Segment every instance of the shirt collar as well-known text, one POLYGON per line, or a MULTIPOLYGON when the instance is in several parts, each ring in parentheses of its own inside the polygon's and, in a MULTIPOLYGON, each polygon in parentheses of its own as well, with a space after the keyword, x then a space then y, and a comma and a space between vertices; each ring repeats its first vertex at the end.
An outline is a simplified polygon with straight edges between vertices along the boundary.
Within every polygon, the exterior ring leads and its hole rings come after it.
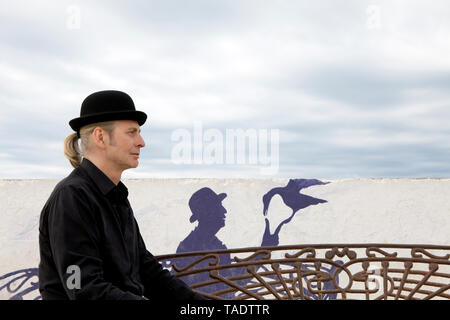
POLYGON ((117 186, 96 166, 89 160, 87 158, 83 158, 80 167, 84 169, 90 177, 94 183, 100 190, 105 196, 109 194, 116 196, 118 196, 123 199, 126 199, 128 195, 128 189, 120 180, 117 186))

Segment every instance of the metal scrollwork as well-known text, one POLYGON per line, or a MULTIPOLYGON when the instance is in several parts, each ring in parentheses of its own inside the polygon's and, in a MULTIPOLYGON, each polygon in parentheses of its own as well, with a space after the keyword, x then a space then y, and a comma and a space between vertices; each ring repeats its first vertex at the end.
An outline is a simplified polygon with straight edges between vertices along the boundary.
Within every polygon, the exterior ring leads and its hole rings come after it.
MULTIPOLYGON (((347 299, 387 300, 406 299, 450 299, 450 246, 369 244, 316 245, 245 248, 211 251, 203 253, 203 259, 196 256, 197 260, 179 271, 174 268, 175 274, 182 279, 189 273, 202 272, 210 279, 188 284, 211 299, 234 299, 238 300, 253 299, 306 300, 347 299), (218 256, 227 255, 235 257, 231 264, 211 263, 206 268, 191 270, 196 264, 215 255, 218 256), (241 254, 246 258, 237 258, 235 254, 241 254)), ((156 257, 162 261, 170 260, 174 264, 179 259, 184 259, 183 253, 156 257)))
POLYGON ((366 249, 366 253, 367 257, 371 257, 372 258, 377 256, 372 252, 377 252, 381 254, 386 257, 396 257, 397 255, 397 253, 396 252, 392 253, 389 253, 379 248, 374 247, 370 247, 366 249))
POLYGON ((292 254, 286 253, 285 256, 287 258, 297 258, 306 253, 310 253, 305 257, 310 258, 314 258, 316 257, 316 253, 315 249, 311 248, 306 248, 304 249, 303 249, 294 254, 292 254))
POLYGON ((346 247, 341 250, 340 251, 338 247, 335 247, 328 251, 327 251, 325 255, 327 259, 332 259, 336 256, 341 257, 347 256, 350 260, 352 260, 356 259, 357 255, 355 251, 350 250, 346 247))
POLYGON ((259 250, 245 258, 242 258, 234 257, 234 260, 237 262, 243 262, 250 261, 256 258, 257 257, 262 255, 261 259, 264 260, 269 260, 271 257, 271 252, 267 250, 259 250))
POLYGON ((208 263, 210 266, 214 266, 218 265, 219 261, 219 258, 217 254, 208 254, 210 255, 203 256, 186 266, 182 268, 181 268, 174 264, 172 264, 172 266, 175 271, 180 273, 190 269, 196 265, 200 264, 201 262, 209 259, 213 259, 213 261, 208 263))
POLYGON ((416 258, 420 258, 424 257, 419 253, 421 253, 429 257, 429 258, 443 260, 449 260, 450 256, 450 254, 448 254, 444 256, 437 256, 432 254, 425 249, 423 248, 413 248, 411 251, 411 256, 416 258))
MULTIPOLYGON (((198 292, 211 299, 222 299, 245 300, 249 299, 308 300, 355 299, 376 300, 409 300, 450 299, 450 246, 393 244, 322 244, 318 245, 301 245, 243 248, 174 254, 156 256, 163 266, 198 292), (245 257, 239 259, 237 255, 245 257)), ((0 294, 11 299, 41 299, 38 290, 37 268, 19 270, 0 276, 0 294)))

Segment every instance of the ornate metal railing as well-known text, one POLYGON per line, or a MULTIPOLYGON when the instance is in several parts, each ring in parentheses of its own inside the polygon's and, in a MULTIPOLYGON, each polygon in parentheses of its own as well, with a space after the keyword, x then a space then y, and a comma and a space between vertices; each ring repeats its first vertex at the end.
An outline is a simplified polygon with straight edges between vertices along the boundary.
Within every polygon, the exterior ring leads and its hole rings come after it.
POLYGON ((381 299, 450 299, 450 246, 371 244, 339 244, 327 245, 307 245, 247 248, 162 255, 157 257, 163 265, 198 292, 211 299, 232 299, 236 300, 255 299, 381 299))

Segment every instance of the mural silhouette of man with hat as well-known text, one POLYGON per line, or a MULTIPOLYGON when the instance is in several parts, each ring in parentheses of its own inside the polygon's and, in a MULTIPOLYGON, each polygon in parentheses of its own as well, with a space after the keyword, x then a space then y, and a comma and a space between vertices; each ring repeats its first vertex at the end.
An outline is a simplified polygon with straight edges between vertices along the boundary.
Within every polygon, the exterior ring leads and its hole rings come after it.
MULTIPOLYGON (((221 203, 227 195, 226 193, 217 194, 208 187, 204 187, 195 192, 191 197, 189 201, 189 207, 192 213, 190 220, 191 224, 198 220, 198 225, 179 245, 177 249, 177 253, 227 249, 226 245, 219 240, 216 235, 219 230, 225 226, 225 220, 227 211, 221 203)), ((262 238, 261 246, 278 246, 279 242, 279 234, 283 225, 290 222, 294 216, 296 212, 308 206, 326 202, 326 200, 316 198, 300 193, 301 189, 316 185, 328 184, 315 179, 290 179, 288 184, 284 187, 273 188, 263 196, 264 215, 267 216, 270 201, 274 195, 279 194, 282 198, 286 206, 292 209, 292 214, 278 225, 273 234, 270 231, 270 225, 269 220, 265 217, 265 229, 262 238)), ((194 284, 210 280, 209 276, 205 273, 195 273, 183 277, 184 281, 189 284, 194 284)), ((245 269, 241 268, 221 269, 220 274, 224 277, 229 277, 241 275, 246 273, 245 269)), ((209 293, 222 290, 228 288, 224 284, 220 283, 201 288, 203 292, 209 293)), ((176 260, 177 267, 185 268, 195 262, 195 258, 189 257, 184 257, 176 260)), ((219 254, 220 265, 227 265, 233 262, 230 254, 219 254)), ((205 260, 195 264, 195 269, 207 268, 210 261, 205 260)), ((234 298, 233 294, 222 294, 222 298, 234 298)), ((236 281, 236 284, 245 285, 246 281, 236 281)))
POLYGON ((69 175, 57 184, 41 211, 39 230, 40 261, 38 270, 39 278, 39 290, 44 300, 65 299, 145 300, 154 298, 177 299, 203 299, 203 297, 189 288, 184 282, 171 275, 146 248, 128 199, 128 188, 120 181, 123 170, 138 167, 140 150, 146 145, 140 133, 140 127, 146 122, 147 116, 143 111, 136 111, 134 103, 129 95, 120 91, 109 90, 92 93, 83 101, 79 117, 72 120, 68 123, 75 132, 66 138, 64 144, 64 152, 74 169, 69 175))
MULTIPOLYGON (((227 211, 222 204, 223 199, 228 195, 225 193, 216 194, 211 188, 205 187, 195 192, 191 197, 189 201, 189 207, 192 214, 190 218, 191 224, 198 220, 198 224, 195 228, 179 245, 177 249, 177 253, 226 249, 228 248, 217 238, 216 234, 221 228, 225 226, 225 220, 227 211)), ((183 277, 183 281, 190 284, 211 280, 207 274, 202 273, 200 274, 194 274, 183 277)), ((228 288, 221 283, 202 288, 203 292, 211 292, 228 288)), ((196 260, 192 258, 187 257, 177 260, 177 265, 181 267, 186 267, 196 260)), ((219 256, 220 264, 231 264, 232 260, 230 254, 222 254, 219 256)), ((244 270, 234 270, 231 272, 227 270, 220 270, 221 275, 227 277, 242 273, 244 270)), ((203 261, 196 265, 196 268, 207 267, 209 261, 203 261)), ((226 294, 221 296, 232 300, 233 294, 226 294)))
POLYGON ((177 253, 184 252, 210 250, 227 249, 225 245, 217 238, 216 234, 221 228, 225 226, 225 220, 227 211, 222 204, 222 200, 227 196, 225 193, 217 194, 209 188, 205 187, 195 192, 191 197, 189 201, 189 207, 192 213, 190 220, 191 224, 198 220, 198 225, 179 245, 177 249, 177 253))

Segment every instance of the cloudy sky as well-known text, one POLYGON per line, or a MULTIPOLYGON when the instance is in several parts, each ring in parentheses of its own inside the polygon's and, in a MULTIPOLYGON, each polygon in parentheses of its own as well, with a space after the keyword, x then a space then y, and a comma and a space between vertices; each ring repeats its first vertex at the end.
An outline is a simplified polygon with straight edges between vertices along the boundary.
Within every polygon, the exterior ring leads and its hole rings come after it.
POLYGON ((328 0, 312 1, 294 0, 84 1, 75 1, 11 1, 0 5, 0 179, 29 178, 63 178, 73 169, 63 154, 63 139, 72 132, 67 122, 78 116, 83 99, 92 92, 108 89, 122 90, 131 95, 138 109, 148 113, 148 122, 140 129, 147 144, 142 151, 139 168, 125 171, 123 178, 223 177, 288 178, 450 177, 450 4, 445 0, 388 0, 328 0), (176 144, 171 136, 180 130, 194 134, 195 123, 222 134, 225 141, 227 130, 279 131, 278 170, 270 176, 262 174, 263 161, 254 164, 176 164, 172 154, 176 144))

